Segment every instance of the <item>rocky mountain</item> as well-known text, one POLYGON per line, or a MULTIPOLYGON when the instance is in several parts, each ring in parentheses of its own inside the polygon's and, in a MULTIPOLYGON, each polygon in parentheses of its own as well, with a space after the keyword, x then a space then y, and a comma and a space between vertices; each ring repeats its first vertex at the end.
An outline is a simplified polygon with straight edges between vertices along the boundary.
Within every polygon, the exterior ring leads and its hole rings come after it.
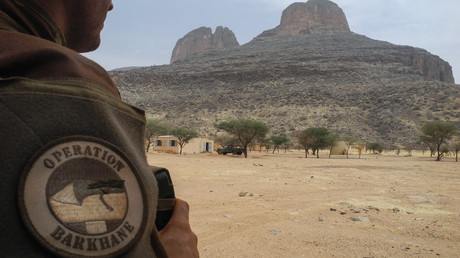
POLYGON ((311 0, 306 3, 294 3, 284 10, 281 19, 280 25, 274 29, 263 32, 260 36, 291 35, 297 35, 314 33, 318 32, 322 33, 327 32, 345 31, 349 32, 350 30, 346 17, 342 9, 336 4, 332 2, 323 0, 311 0))
POLYGON ((450 64, 423 49, 396 45, 382 41, 377 41, 350 31, 345 16, 337 5, 327 0, 311 0, 306 3, 295 3, 283 12, 282 22, 277 28, 264 32, 247 44, 227 49, 210 49, 179 60, 170 65, 148 67, 124 72, 112 72, 113 78, 127 102, 145 109, 150 115, 174 126, 183 126, 197 129, 203 136, 211 137, 217 134, 214 124, 227 120, 243 118, 257 119, 266 123, 272 127, 271 134, 287 134, 313 126, 323 126, 341 134, 351 135, 367 141, 377 141, 387 144, 401 144, 416 141, 422 123, 439 119, 452 122, 460 126, 460 85, 455 85, 450 64))
POLYGON ((211 49, 222 49, 240 46, 234 34, 230 29, 226 27, 218 26, 216 29, 214 34, 212 33, 212 29, 207 27, 201 27, 192 31, 188 33, 182 38, 178 40, 173 50, 171 59, 171 63, 189 56, 193 54, 205 51, 211 49))

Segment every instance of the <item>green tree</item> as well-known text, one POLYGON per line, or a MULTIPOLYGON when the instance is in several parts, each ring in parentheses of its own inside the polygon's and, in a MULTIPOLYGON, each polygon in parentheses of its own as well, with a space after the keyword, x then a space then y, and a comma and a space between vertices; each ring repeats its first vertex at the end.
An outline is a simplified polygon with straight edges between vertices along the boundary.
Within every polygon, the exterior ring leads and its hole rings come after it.
POLYGON ((304 130, 294 134, 295 139, 296 139, 298 144, 302 146, 305 152, 305 158, 308 158, 308 154, 310 147, 311 149, 312 142, 312 138, 310 134, 305 130, 304 130))
POLYGON ((264 146, 266 150, 267 154, 270 148, 271 148, 272 144, 269 139, 265 138, 263 139, 256 140, 259 142, 259 148, 260 146, 259 152, 261 152, 262 148, 262 146, 264 146))
POLYGON ((269 130, 269 126, 260 121, 252 120, 240 119, 242 120, 235 120, 223 122, 217 125, 217 128, 223 130, 232 135, 239 140, 244 150, 244 155, 247 159, 247 148, 250 143, 254 140, 258 138, 265 138, 265 137, 269 130))
POLYGON ((455 141, 454 140, 453 146, 452 148, 455 153, 456 157, 456 162, 458 162, 458 153, 460 150, 460 136, 458 136, 455 141))
POLYGON ((318 159, 319 157, 319 150, 325 148, 329 146, 329 138, 331 133, 327 128, 321 127, 312 127, 314 128, 309 128, 304 131, 311 136, 311 144, 310 146, 315 154, 315 151, 318 159))
POLYGON ((351 145, 352 145, 357 142, 357 139, 355 137, 351 136, 344 136, 340 138, 345 142, 345 143, 347 147, 346 153, 347 157, 348 160, 349 155, 349 151, 351 147, 351 145))
POLYGON ((330 148, 329 149, 329 159, 331 158, 332 150, 335 146, 339 140, 340 138, 338 134, 333 134, 335 133, 330 132, 328 136, 327 134, 325 141, 326 139, 326 147, 330 148))
POLYGON ((153 119, 147 119, 144 133, 144 137, 146 142, 146 152, 149 152, 149 150, 154 140, 159 136, 163 135, 168 134, 168 127, 160 122, 159 120, 153 119))
POLYGON ((441 151, 441 155, 442 157, 448 154, 450 151, 449 147, 445 146, 443 146, 440 151, 441 151))
POLYGON ((274 153, 277 148, 279 153, 279 150, 280 146, 289 142, 289 140, 286 136, 282 135, 274 135, 269 138, 269 139, 273 144, 274 146, 272 154, 273 153, 274 153))
POLYGON ((180 128, 181 127, 172 129, 170 133, 174 136, 178 138, 178 143, 180 147, 180 154, 182 154, 183 147, 193 139, 198 137, 199 136, 198 132, 195 131, 190 129, 180 128))
POLYGON ((248 145, 252 147, 252 148, 250 149, 255 150, 256 145, 257 146, 259 147, 259 153, 261 153, 262 149, 262 147, 265 147, 266 152, 268 153, 269 149, 271 148, 271 144, 272 144, 270 140, 264 136, 265 137, 257 137, 248 145))
POLYGON ((371 152, 374 153, 377 151, 379 153, 381 153, 383 151, 383 147, 382 144, 381 144, 377 142, 371 142, 367 144, 367 148, 373 151, 371 152))
POLYGON ((441 161, 442 156, 441 147, 444 144, 457 132, 457 128, 453 125, 447 122, 436 121, 434 122, 428 123, 422 126, 421 130, 424 135, 421 138, 421 140, 427 143, 430 143, 436 146, 437 153, 437 157, 436 161, 441 161))
POLYGON ((227 135, 220 135, 214 138, 215 143, 217 143, 222 146, 233 145, 238 145, 239 140, 234 137, 227 135))

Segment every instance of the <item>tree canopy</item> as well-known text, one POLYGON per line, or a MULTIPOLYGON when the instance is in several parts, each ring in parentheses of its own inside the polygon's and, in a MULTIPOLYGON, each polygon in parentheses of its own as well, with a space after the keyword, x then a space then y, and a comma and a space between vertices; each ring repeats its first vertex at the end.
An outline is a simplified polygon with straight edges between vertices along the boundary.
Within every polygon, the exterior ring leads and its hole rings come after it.
POLYGON ((312 149, 314 154, 316 151, 317 158, 319 158, 319 150, 330 146, 333 142, 335 143, 337 136, 333 135, 327 128, 321 127, 311 127, 313 128, 308 128, 296 134, 295 136, 299 144, 303 146, 304 150, 305 150, 306 158, 308 157, 308 149, 312 149))
POLYGON ((163 124, 158 120, 154 119, 147 119, 145 127, 144 136, 144 137, 146 141, 146 152, 148 152, 152 144, 152 141, 159 136, 167 134, 168 134, 169 127, 163 124))
POLYGON ((312 139, 309 133, 304 130, 303 131, 295 133, 294 137, 295 137, 298 143, 298 144, 302 146, 305 152, 305 158, 308 158, 308 151, 311 147, 312 139))
POLYGON ((437 157, 436 161, 441 161, 442 156, 441 147, 444 144, 457 132, 457 128, 453 125, 447 122, 436 121, 434 122, 428 123, 422 126, 421 130, 424 135, 420 136, 420 140, 428 144, 435 144, 437 152, 437 157))
POLYGON ((379 153, 381 153, 383 151, 383 147, 381 143, 375 142, 371 142, 367 143, 367 148, 373 151, 371 152, 374 153, 377 151, 379 153))
POLYGON ((325 143, 325 147, 328 147, 329 149, 329 158, 331 158, 332 152, 332 150, 335 146, 339 140, 340 139, 339 135, 331 132, 326 136, 325 143))
POLYGON ((244 155, 247 159, 247 147, 254 139, 259 138, 264 138, 269 130, 269 126, 268 126, 262 122, 254 120, 240 119, 242 120, 235 120, 223 122, 217 125, 217 128, 223 130, 237 138, 242 145, 244 151, 244 155))
POLYGON ((330 139, 329 138, 331 133, 327 128, 321 127, 313 127, 305 130, 306 133, 310 135, 311 139, 311 143, 310 145, 314 153, 316 150, 317 158, 319 158, 319 150, 328 147, 330 139))
POLYGON ((180 154, 182 154, 183 147, 193 139, 198 137, 199 136, 198 132, 197 132, 193 130, 179 127, 171 130, 171 134, 178 138, 178 143, 180 147, 180 154))
POLYGON ((351 147, 351 145, 357 142, 358 140, 358 139, 352 136, 342 136, 341 138, 345 143, 347 147, 346 151, 347 159, 349 158, 349 151, 351 147))
POLYGON ((274 147, 273 150, 273 154, 278 147, 278 152, 281 145, 286 144, 289 142, 289 138, 283 135, 274 135, 270 137, 269 136, 269 140, 273 143, 274 147))
POLYGON ((233 145, 238 145, 240 141, 233 136, 231 136, 226 134, 224 135, 220 135, 215 137, 214 140, 215 143, 222 146, 233 145))

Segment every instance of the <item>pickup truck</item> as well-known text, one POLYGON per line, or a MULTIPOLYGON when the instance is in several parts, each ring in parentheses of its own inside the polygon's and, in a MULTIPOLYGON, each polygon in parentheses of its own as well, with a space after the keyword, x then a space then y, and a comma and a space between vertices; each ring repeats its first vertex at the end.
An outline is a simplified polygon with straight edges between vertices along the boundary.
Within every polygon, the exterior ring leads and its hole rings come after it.
POLYGON ((239 155, 243 154, 244 150, 241 146, 228 145, 226 146, 220 147, 217 149, 217 153, 220 154, 225 155, 229 153, 231 153, 235 155, 239 155))

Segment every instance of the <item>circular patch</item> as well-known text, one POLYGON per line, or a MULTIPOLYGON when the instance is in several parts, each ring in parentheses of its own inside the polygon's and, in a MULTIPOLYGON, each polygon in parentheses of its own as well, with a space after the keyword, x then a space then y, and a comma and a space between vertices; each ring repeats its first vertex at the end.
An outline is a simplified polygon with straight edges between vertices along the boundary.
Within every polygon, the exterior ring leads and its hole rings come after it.
POLYGON ((23 172, 19 187, 19 206, 26 225, 39 242, 55 254, 68 256, 72 255, 92 257, 114 255, 118 255, 129 249, 139 238, 146 223, 146 196, 137 171, 125 154, 115 146, 99 139, 88 137, 76 136, 63 138, 46 145, 36 153, 23 172))

